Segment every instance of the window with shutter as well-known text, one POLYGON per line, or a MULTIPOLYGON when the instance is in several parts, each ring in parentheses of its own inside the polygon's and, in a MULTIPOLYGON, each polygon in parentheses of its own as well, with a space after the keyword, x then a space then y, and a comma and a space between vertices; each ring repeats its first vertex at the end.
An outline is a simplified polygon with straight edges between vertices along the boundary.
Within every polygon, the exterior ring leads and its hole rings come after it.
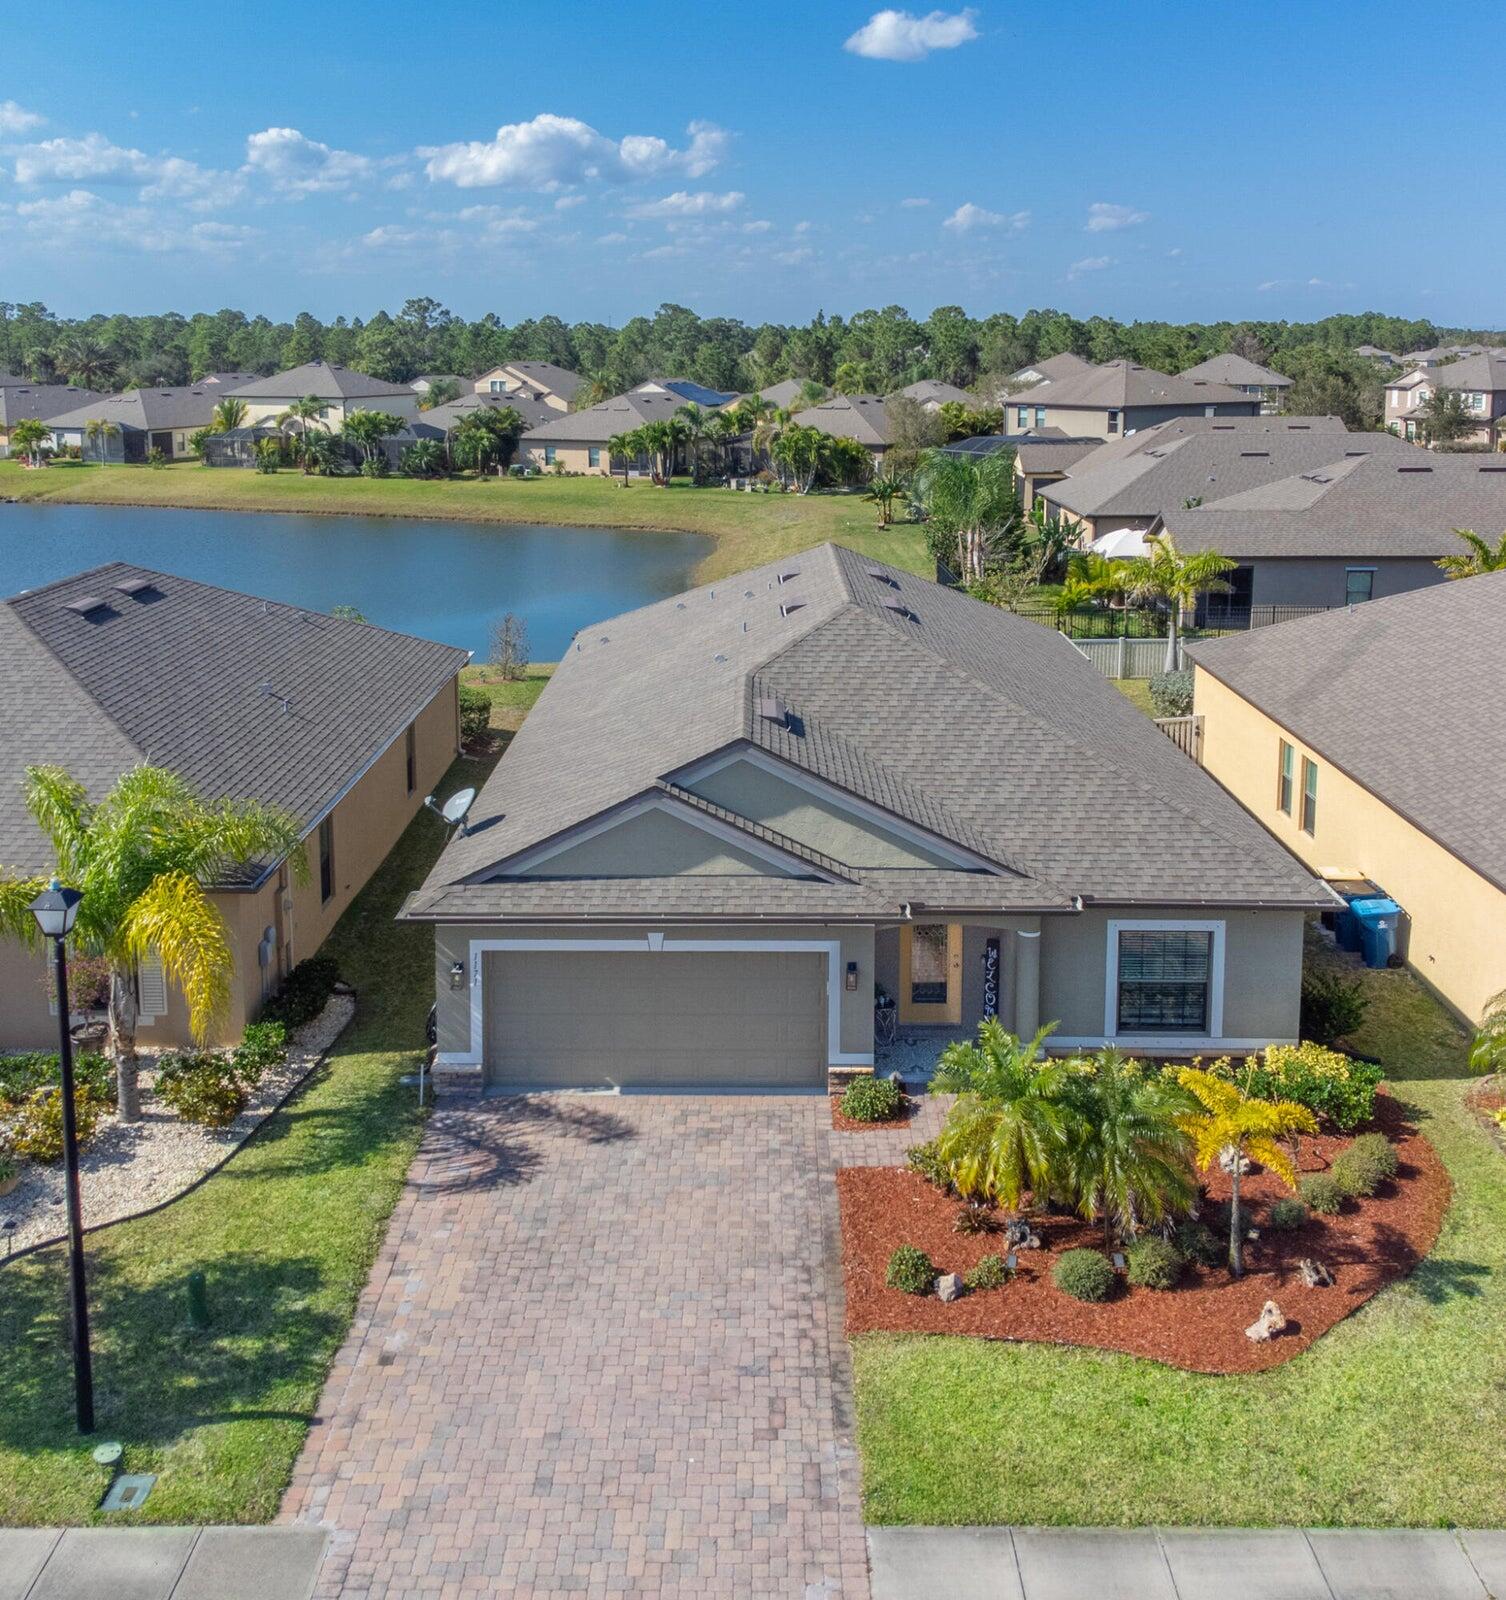
POLYGON ((165 1015, 168 1009, 165 975, 159 958, 154 954, 141 961, 138 967, 137 976, 139 1019, 141 1023, 148 1024, 165 1015))

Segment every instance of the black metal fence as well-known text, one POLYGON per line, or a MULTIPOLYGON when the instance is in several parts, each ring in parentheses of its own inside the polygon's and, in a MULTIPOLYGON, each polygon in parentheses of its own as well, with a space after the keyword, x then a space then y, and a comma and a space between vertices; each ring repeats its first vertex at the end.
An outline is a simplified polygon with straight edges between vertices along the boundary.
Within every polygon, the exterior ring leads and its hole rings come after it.
MULTIPOLYGON (((1037 605, 1017 608, 1015 614, 1057 630, 1072 638, 1084 639, 1141 638, 1165 638, 1168 626, 1168 613, 1152 609, 1097 607, 1069 609, 1037 605)), ((1189 637, 1245 631, 1319 614, 1334 608, 1293 606, 1253 605, 1242 607, 1199 608, 1195 621, 1181 630, 1189 637)))

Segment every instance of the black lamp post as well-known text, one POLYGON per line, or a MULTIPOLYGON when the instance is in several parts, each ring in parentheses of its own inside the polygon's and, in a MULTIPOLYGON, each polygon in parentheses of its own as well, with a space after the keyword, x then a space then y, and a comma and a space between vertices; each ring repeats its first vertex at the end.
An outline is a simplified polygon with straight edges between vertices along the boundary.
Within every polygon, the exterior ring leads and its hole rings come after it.
POLYGON ((72 930, 82 896, 79 890, 62 888, 55 876, 47 889, 28 906, 43 934, 53 942, 60 1041, 60 1067, 64 1141, 65 1181, 69 1235, 72 1329, 77 1425, 82 1434, 94 1432, 94 1409, 83 1248, 68 981, 65 942, 72 930))

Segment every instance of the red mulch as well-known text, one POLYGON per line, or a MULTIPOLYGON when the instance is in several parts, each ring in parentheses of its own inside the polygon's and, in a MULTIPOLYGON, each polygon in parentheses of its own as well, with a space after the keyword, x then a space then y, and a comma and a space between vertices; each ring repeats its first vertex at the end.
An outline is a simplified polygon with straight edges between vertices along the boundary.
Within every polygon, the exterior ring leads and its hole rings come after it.
POLYGON ((1495 1119, 1494 1113, 1506 1106, 1506 1090, 1494 1079, 1489 1079, 1468 1093, 1467 1103, 1481 1124, 1506 1149, 1506 1131, 1495 1119))
MULTIPOLYGON (((849 1168, 838 1172, 848 1335, 879 1331, 938 1333, 1098 1347, 1142 1356, 1188 1370, 1217 1374, 1265 1370, 1288 1361, 1386 1286, 1411 1272, 1436 1241, 1452 1190, 1448 1175, 1432 1146, 1408 1123, 1394 1100, 1381 1095, 1375 1123, 1398 1145, 1400 1175, 1372 1199, 1348 1203, 1338 1217, 1314 1217, 1299 1231, 1279 1233, 1264 1226, 1267 1204, 1288 1191, 1275 1175, 1261 1171, 1241 1184, 1262 1237, 1246 1245, 1244 1278, 1236 1282, 1224 1265, 1210 1270, 1191 1266, 1177 1290, 1157 1291, 1122 1285, 1106 1304, 1081 1304, 1054 1287, 1049 1273, 1061 1251, 1077 1246, 1103 1249, 1102 1228, 1071 1217, 1031 1217, 1043 1248, 1018 1251, 1019 1271, 1001 1290, 970 1292, 951 1304, 890 1289, 883 1281, 889 1255, 902 1243, 921 1247, 941 1272, 964 1272, 987 1254, 1008 1255, 1002 1234, 960 1235, 951 1229, 959 1204, 910 1171, 892 1168, 849 1168), (1261 1345, 1244 1336, 1268 1299, 1275 1300, 1289 1321, 1286 1332, 1261 1345), (1307 1289, 1297 1268, 1303 1256, 1326 1263, 1337 1280, 1333 1288, 1307 1289)), ((1302 1172, 1324 1170, 1347 1138, 1320 1136, 1300 1141, 1302 1172)), ((1218 1171, 1205 1176, 1211 1200, 1228 1199, 1228 1177, 1218 1171)))
POLYGON ((913 1097, 906 1095, 897 1114, 881 1121, 860 1121, 845 1116, 840 1109, 841 1094, 830 1095, 832 1129, 838 1131, 869 1132, 906 1126, 912 1121, 916 1107, 913 1097))

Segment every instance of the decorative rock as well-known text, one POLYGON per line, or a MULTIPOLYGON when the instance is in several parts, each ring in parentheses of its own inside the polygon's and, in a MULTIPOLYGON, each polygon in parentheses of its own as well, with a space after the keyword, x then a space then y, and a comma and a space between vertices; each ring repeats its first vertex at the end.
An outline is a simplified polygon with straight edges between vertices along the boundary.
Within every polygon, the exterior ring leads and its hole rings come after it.
POLYGON ((1258 1319, 1245 1330, 1246 1336, 1254 1342, 1267 1342, 1286 1328, 1287 1320, 1277 1304, 1269 1299, 1264 1305, 1258 1319))
POLYGON ((962 1296, 964 1289, 963 1279, 958 1273, 939 1275, 936 1281, 936 1292, 939 1299, 948 1303, 957 1300, 962 1296))
POLYGON ((888 1081, 903 1089, 905 1082, 904 1076, 902 1072, 895 1070, 888 1074, 888 1081))
POLYGON ((1041 1249, 1041 1241, 1031 1228, 1029 1222, 1020 1217, 1006 1222, 1004 1231, 1007 1244, 1016 1249, 1041 1249))
POLYGON ((1310 1288, 1329 1287, 1334 1286, 1336 1280, 1330 1269, 1320 1261, 1310 1258, 1303 1258, 1299 1263, 1299 1271, 1306 1286, 1310 1288))

